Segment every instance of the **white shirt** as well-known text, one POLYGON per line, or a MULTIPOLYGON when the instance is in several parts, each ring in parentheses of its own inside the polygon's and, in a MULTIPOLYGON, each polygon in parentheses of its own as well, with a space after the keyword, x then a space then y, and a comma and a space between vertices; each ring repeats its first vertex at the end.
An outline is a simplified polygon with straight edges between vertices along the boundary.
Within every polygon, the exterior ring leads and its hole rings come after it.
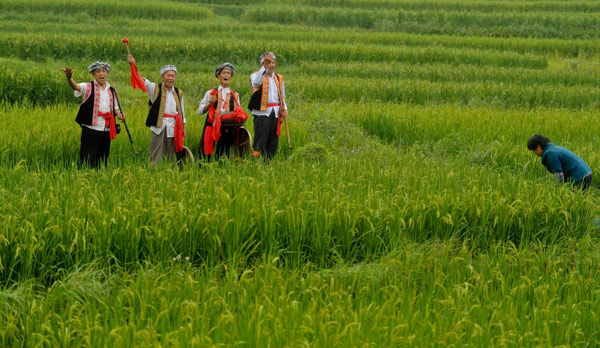
MULTIPOLYGON (((268 76, 269 81, 269 85, 268 98, 267 103, 280 103, 279 99, 279 95, 277 91, 277 87, 275 77, 275 73, 273 73, 272 76, 268 76)), ((263 80, 266 73, 266 69, 263 65, 260 70, 256 72, 251 75, 251 82, 252 88, 259 88, 261 85, 263 80)), ((252 110, 251 113, 256 116, 269 116, 272 110, 275 112, 275 117, 278 118, 280 106, 275 106, 273 107, 267 107, 266 111, 256 110, 252 110)), ((284 81, 281 81, 281 94, 284 100, 283 103, 286 111, 287 109, 287 105, 285 102, 285 90, 284 81)))
MULTIPOLYGON (((220 84, 218 87, 218 92, 221 95, 222 103, 218 111, 222 116, 225 112, 226 108, 227 97, 231 91, 229 87, 222 87, 220 84)), ((198 111, 199 114, 204 114, 209 110, 208 108, 204 111, 206 107, 210 104, 210 94, 213 90, 208 90, 205 94, 199 106, 198 111)), ((236 98, 235 103, 236 107, 240 103, 238 98, 236 98)), ((230 110, 231 113, 235 110, 230 110)))
MULTIPOLYGON (((110 84, 106 82, 104 90, 94 79, 93 83, 95 84, 94 88, 100 91, 100 95, 98 108, 98 112, 112 112, 113 111, 110 106, 110 84)), ((109 128, 105 128, 105 121, 102 116, 98 116, 97 121, 97 125, 87 125, 82 125, 93 130, 100 131, 109 131, 109 128)), ((79 83, 81 91, 74 90, 74 97, 80 97, 87 95, 87 83, 79 83)), ((113 100, 114 104, 115 110, 119 110, 119 108, 116 100, 113 100)), ((94 98, 94 95, 90 95, 89 98, 94 98)))
MULTIPOLYGON (((162 131, 166 126, 167 132, 167 138, 174 138, 174 129, 176 121, 174 118, 163 118, 161 127, 150 126, 152 132, 159 135, 162 131)), ((175 95, 174 88, 168 89, 165 88, 166 93, 164 113, 174 115, 178 113, 176 105, 175 95)), ((143 78, 146 89, 148 94, 152 101, 154 101, 157 84, 150 81, 145 78, 143 78)), ((184 100, 182 95, 180 100, 182 123, 184 124, 186 123, 184 107, 184 100)))

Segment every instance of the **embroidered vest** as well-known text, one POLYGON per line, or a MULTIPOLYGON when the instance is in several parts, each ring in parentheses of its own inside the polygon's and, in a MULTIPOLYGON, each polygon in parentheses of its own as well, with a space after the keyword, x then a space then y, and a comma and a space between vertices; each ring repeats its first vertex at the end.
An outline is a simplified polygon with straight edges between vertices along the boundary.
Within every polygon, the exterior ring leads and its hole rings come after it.
MULTIPOLYGON (((235 100, 237 96, 237 93, 236 93, 230 89, 230 93, 228 93, 227 98, 225 102, 225 110, 222 115, 226 115, 234 111, 235 109, 235 100), (231 98, 233 94, 234 98, 231 98)), ((213 105, 214 108, 220 112, 220 106, 223 105, 222 94, 217 92, 218 99, 217 100, 213 105)))
MULTIPOLYGON (((149 102, 150 108, 145 124, 149 127, 154 126, 159 128, 162 127, 162 123, 165 105, 166 97, 165 88, 162 83, 157 85, 158 93, 155 90, 155 96, 153 101, 149 102)), ((183 117, 181 109, 181 98, 184 92, 173 86, 175 93, 175 99, 177 112, 183 117)))
MULTIPOLYGON (((263 111, 267 110, 267 106, 269 86, 269 77, 265 73, 262 83, 258 88, 254 88, 248 107, 251 110, 259 110, 263 111)), ((284 104, 284 100, 281 87, 283 82, 283 76, 276 73, 274 73, 274 78, 277 88, 279 98, 280 106, 280 112, 284 104)))
MULTIPOLYGON (((94 126, 98 125, 98 116, 100 96, 100 90, 95 88, 95 82, 86 82, 86 93, 84 96, 75 120, 80 125, 90 125, 94 126), (92 94, 94 98, 91 98, 92 94)), ((115 105, 114 101, 116 97, 116 91, 113 87, 109 87, 110 108, 114 116, 115 112, 115 105)))

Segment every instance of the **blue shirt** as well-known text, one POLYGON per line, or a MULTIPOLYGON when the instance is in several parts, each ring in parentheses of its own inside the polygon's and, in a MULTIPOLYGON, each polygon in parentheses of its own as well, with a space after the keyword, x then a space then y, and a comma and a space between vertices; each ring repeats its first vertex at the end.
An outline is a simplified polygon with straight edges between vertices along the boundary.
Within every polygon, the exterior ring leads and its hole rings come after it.
POLYGON ((552 143, 548 143, 543 150, 542 157, 542 163, 549 172, 554 173, 564 172, 565 180, 575 183, 581 180, 592 173, 590 167, 580 158, 569 150, 559 146, 557 146, 552 143))

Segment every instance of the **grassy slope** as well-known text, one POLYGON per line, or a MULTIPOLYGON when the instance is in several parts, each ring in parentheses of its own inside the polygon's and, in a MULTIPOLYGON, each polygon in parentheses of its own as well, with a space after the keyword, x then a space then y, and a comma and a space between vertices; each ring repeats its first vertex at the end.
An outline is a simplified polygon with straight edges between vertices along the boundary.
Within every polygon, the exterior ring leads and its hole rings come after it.
POLYGON ((160 0, 142 10, 116 1, 108 5, 114 11, 110 19, 96 21, 99 9, 64 5, 60 1, 7 1, 0 19, 8 33, 0 37, 3 98, 0 120, 10 130, 0 143, 0 341, 3 346, 369 346, 452 344, 532 346, 531 345, 585 345, 598 340, 597 231, 591 226, 598 212, 597 181, 587 196, 555 186, 534 156, 523 145, 528 136, 538 131, 579 154, 595 169, 600 162, 594 146, 598 139, 595 21, 576 20, 593 16, 595 3, 460 2, 421 8, 415 1, 371 1, 374 7, 394 5, 409 16, 435 14, 432 18, 461 18, 444 7, 478 9, 462 19, 472 21, 459 35, 451 24, 440 35, 422 36, 427 27, 398 27, 396 20, 353 26, 353 18, 366 12, 359 2, 337 2, 337 8, 289 8, 285 1, 270 1, 269 11, 284 10, 298 25, 253 25, 249 14, 258 5, 188 4, 186 8, 206 7, 242 20, 212 16, 201 8, 185 14, 200 20, 170 20, 181 8, 160 0), (294 151, 287 150, 282 137, 277 160, 268 166, 254 160, 184 168, 183 172, 166 165, 151 171, 146 160, 149 134, 143 125, 145 97, 128 87, 121 36, 129 36, 143 74, 154 78, 163 61, 154 54, 161 43, 171 42, 164 52, 182 71, 178 82, 186 90, 190 138, 185 142, 195 149, 201 133, 202 118, 192 111, 209 85, 211 69, 223 60, 232 60, 237 67, 234 88, 248 101, 247 77, 256 67, 256 56, 266 48, 260 39, 273 31, 272 47, 280 54, 280 70, 287 78, 294 151), (99 56, 112 60, 111 81, 119 88, 141 156, 132 155, 125 135, 112 143, 111 166, 100 173, 75 170, 79 134, 73 121, 76 103, 57 68, 70 63, 81 81, 88 62, 99 56), (87 45, 77 33, 92 33, 99 26, 121 27, 135 17, 137 25, 125 32, 109 28, 109 37, 87 45), (487 26, 476 11, 519 11, 523 13, 504 23, 487 26), (521 26, 507 33, 499 25, 553 13, 539 26, 521 26), (323 20, 341 29, 304 28, 299 13, 312 10, 314 25, 323 20), (552 24, 565 12, 562 26, 579 25, 566 40, 552 24), (523 34, 517 39, 492 39, 471 34, 523 34), (366 32, 359 27, 409 30, 409 33, 366 32), (28 80, 44 85, 44 95, 27 89, 28 80), (222 49, 214 35, 231 38, 222 49), (381 69, 395 80, 377 76, 381 69))

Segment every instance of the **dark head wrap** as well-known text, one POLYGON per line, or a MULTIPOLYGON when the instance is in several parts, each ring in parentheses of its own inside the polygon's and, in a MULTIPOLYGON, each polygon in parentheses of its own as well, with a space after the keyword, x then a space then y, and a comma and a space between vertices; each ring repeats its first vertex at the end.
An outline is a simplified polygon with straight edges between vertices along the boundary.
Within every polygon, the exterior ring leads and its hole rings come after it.
POLYGON ((224 69, 230 69, 231 73, 232 78, 233 77, 235 69, 233 65, 230 63, 226 62, 218 66, 215 71, 215 75, 218 79, 220 72, 224 69))
POLYGON ((103 69, 107 71, 108 72, 110 72, 110 64, 105 62, 97 61, 96 61, 88 67, 88 71, 93 74, 96 70, 101 69, 103 69))

